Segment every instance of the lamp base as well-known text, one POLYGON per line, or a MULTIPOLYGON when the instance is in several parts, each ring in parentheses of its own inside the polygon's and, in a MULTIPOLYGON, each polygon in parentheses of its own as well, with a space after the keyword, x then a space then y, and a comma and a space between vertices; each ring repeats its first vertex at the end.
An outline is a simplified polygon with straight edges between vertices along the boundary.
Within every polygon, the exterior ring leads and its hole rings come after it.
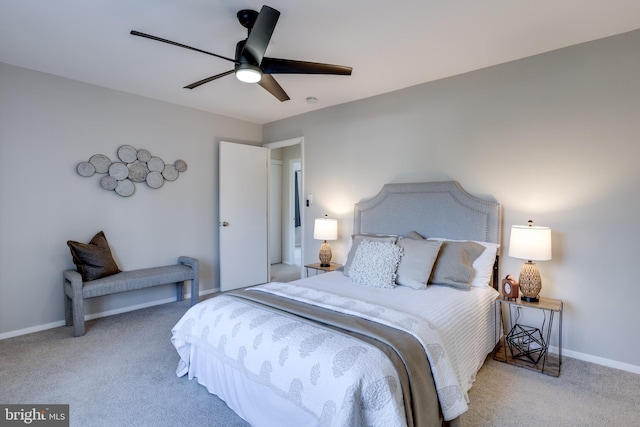
POLYGON ((330 246, 327 242, 328 241, 324 241, 321 245, 319 254, 319 258, 321 263, 320 266, 323 267, 329 267, 332 256, 332 252, 330 246))
POLYGON ((534 303, 539 302, 538 297, 542 287, 540 274, 535 263, 531 261, 527 261, 523 265, 519 278, 519 288, 521 295, 521 299, 527 302, 532 302, 534 303))

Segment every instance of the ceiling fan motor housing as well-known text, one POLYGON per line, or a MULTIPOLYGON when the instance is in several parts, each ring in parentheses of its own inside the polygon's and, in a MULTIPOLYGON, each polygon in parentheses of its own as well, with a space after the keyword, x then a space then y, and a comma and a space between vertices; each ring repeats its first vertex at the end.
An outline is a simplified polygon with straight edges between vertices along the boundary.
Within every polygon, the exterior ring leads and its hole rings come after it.
POLYGON ((242 26, 246 28, 250 31, 253 27, 257 18, 259 14, 256 10, 244 9, 237 12, 237 17, 242 26))
POLYGON ((238 42, 237 41, 235 54, 236 66, 242 64, 250 64, 255 66, 259 66, 249 52, 244 49, 247 39, 245 39, 238 42))

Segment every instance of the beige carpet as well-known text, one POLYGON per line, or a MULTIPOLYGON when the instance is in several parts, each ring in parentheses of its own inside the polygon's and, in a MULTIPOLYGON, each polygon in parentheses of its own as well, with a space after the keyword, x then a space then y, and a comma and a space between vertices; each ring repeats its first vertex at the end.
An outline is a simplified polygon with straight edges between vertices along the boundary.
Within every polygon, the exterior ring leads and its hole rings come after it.
POLYGON ((564 357, 560 378, 553 377, 518 367, 495 361, 489 357, 481 369, 471 390, 469 411, 462 416, 462 426, 467 427, 487 427, 491 426, 528 427, 546 426, 551 427, 564 426, 595 427, 640 426, 640 375, 564 357))
POLYGON ((299 265, 279 263, 277 264, 271 264, 271 276, 270 280, 274 282, 288 282, 301 279, 301 266, 299 265))

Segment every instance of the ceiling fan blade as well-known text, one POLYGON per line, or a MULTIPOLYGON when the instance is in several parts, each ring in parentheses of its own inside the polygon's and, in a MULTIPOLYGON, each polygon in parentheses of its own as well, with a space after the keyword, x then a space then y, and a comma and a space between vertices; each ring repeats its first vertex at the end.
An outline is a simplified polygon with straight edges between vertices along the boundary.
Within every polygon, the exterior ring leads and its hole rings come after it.
POLYGON ((229 61, 236 63, 236 60, 220 55, 206 51, 186 45, 162 38, 133 30, 129 34, 157 41, 188 49, 192 50, 209 55, 229 61))
POLYGON ((322 74, 345 75, 351 75, 352 71, 351 67, 330 64, 302 61, 264 57, 261 66, 265 74, 322 74))
POLYGON ((268 6, 264 5, 261 9, 253 27, 250 32, 244 48, 244 51, 249 53, 254 60, 256 65, 260 64, 263 58, 277 22, 280 15, 280 12, 268 6))
POLYGON ((204 79, 191 84, 184 87, 184 88, 189 89, 193 89, 199 86, 207 83, 217 79, 228 75, 234 73, 234 70, 230 70, 204 79))
POLYGON ((265 89, 275 97, 282 102, 286 101, 290 99, 286 92, 282 88, 275 79, 270 75, 264 74, 258 84, 265 89))

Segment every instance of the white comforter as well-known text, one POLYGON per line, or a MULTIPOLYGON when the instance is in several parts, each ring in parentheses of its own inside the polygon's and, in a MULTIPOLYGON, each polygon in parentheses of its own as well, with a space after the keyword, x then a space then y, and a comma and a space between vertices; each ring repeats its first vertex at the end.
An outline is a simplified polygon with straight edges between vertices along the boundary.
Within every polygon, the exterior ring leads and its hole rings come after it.
MULTIPOLYGON (((283 398, 319 425, 353 425, 367 419, 388 425, 404 425, 404 410, 396 373, 386 358, 375 348, 347 336, 335 335, 329 340, 327 330, 285 317, 279 316, 244 302, 223 296, 193 306, 174 328, 172 341, 182 358, 176 374, 195 376, 215 394, 225 394, 224 379, 210 367, 212 363, 238 380, 238 373, 283 398), (202 349, 212 358, 206 362, 202 360, 202 349), (361 390, 354 393, 354 384, 362 385, 361 390), (221 311, 224 305, 232 306, 232 310, 221 311), (377 402, 368 407, 361 402, 377 402), (352 363, 357 359, 364 359, 364 363, 352 363), (329 400, 325 391, 331 389, 329 400)), ((467 410, 467 393, 484 359, 494 346, 495 334, 494 300, 498 294, 491 288, 474 288, 469 292, 433 286, 423 292, 407 288, 381 289, 354 284, 338 271, 288 284, 269 284, 258 287, 262 291, 284 296, 350 314, 356 314, 407 331, 420 340, 432 364, 432 371, 445 420, 451 420, 467 410)), ((231 403, 231 408, 242 414, 238 407, 231 403)), ((234 396, 239 403, 243 398, 234 396)))

